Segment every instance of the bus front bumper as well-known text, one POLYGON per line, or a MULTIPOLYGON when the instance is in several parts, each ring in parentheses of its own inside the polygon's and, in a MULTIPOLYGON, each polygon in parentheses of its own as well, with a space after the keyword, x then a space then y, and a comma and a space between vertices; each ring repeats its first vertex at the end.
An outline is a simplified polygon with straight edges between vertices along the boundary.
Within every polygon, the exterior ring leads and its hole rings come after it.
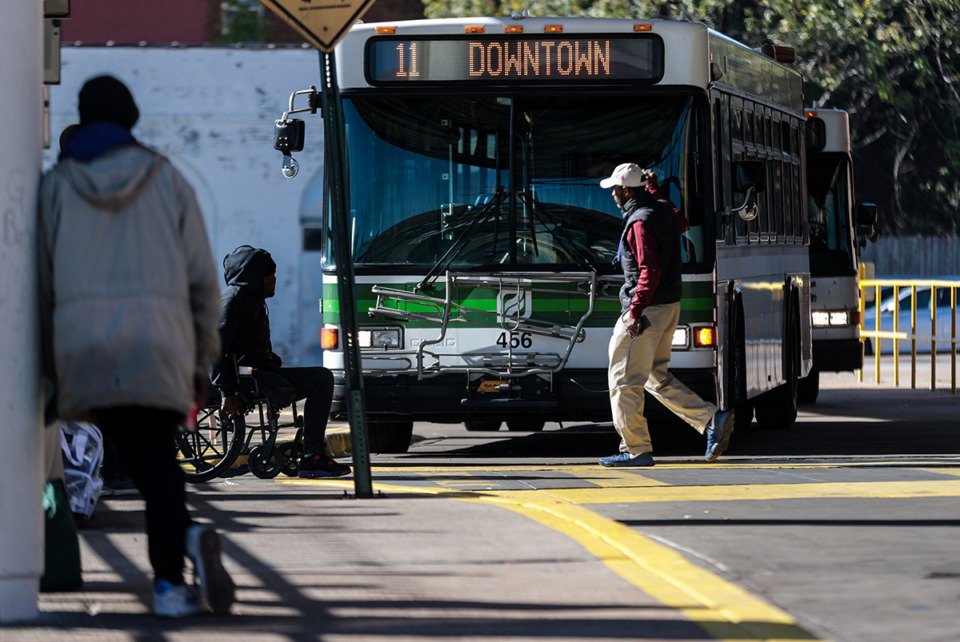
POLYGON ((841 340, 823 340, 815 341, 813 345, 813 361, 815 369, 822 372, 841 372, 861 369, 863 365, 863 347, 860 339, 845 339, 841 340))
MULTIPOLYGON (((501 380, 512 389, 508 392, 493 392, 483 382, 496 384, 497 380, 491 377, 472 378, 463 373, 442 375, 422 380, 410 375, 365 375, 363 385, 367 416, 374 421, 424 421, 440 423, 455 423, 486 418, 504 421, 534 419, 550 422, 611 422, 611 414, 606 370, 592 369, 575 370, 571 369, 548 377, 529 375, 513 380, 501 380)), ((716 400, 715 378, 712 373, 681 370, 673 373, 702 398, 712 402, 716 400)), ((331 415, 336 419, 347 419, 345 373, 334 369, 335 387, 331 415)), ((647 394, 646 416, 652 417, 667 411, 647 394)))

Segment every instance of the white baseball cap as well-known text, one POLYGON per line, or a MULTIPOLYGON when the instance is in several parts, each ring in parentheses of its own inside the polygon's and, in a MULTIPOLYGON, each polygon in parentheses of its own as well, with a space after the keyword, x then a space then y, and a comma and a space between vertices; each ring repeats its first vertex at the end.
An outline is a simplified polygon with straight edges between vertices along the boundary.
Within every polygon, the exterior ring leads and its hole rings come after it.
POLYGON ((647 184, 647 178, 643 170, 636 163, 625 163, 616 167, 611 176, 600 181, 601 188, 608 189, 618 185, 625 187, 645 187, 647 184))

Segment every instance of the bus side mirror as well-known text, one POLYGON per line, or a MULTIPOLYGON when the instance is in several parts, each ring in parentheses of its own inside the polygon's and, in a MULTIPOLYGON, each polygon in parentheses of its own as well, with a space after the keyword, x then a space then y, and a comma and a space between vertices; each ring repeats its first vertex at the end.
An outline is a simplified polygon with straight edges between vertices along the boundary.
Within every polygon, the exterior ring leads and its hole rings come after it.
POLYGON ((879 207, 872 203, 862 203, 858 205, 857 216, 858 225, 868 227, 875 227, 878 221, 879 207))
POLYGON ((302 151, 305 143, 305 122, 300 119, 275 120, 275 141, 274 146, 276 150, 285 154, 302 151))
POLYGON ((744 203, 738 207, 732 208, 732 211, 736 213, 745 221, 752 221, 757 217, 759 209, 754 199, 755 194, 763 191, 765 180, 765 165, 762 160, 736 161, 734 167, 735 188, 737 192, 745 192, 744 203))
POLYGON ((860 243, 861 247, 865 247, 866 241, 875 242, 879 239, 879 232, 877 227, 879 216, 879 208, 876 204, 870 203, 862 203, 857 206, 857 217, 858 235, 861 235, 860 243))
POLYGON ((299 170, 299 163, 292 157, 291 152, 301 152, 305 142, 305 122, 300 119, 288 119, 275 120, 275 138, 274 147, 283 154, 282 173, 286 178, 292 178, 296 176, 299 170))
POLYGON ((281 172, 287 178, 293 178, 298 174, 299 164, 290 153, 302 151, 305 141, 305 122, 300 119, 290 118, 290 114, 308 112, 315 114, 320 105, 320 94, 315 86, 311 86, 309 89, 296 91, 291 94, 289 100, 289 108, 275 123, 275 137, 274 147, 283 154, 283 158, 281 172), (307 107, 295 108, 295 102, 296 96, 307 96, 307 107))

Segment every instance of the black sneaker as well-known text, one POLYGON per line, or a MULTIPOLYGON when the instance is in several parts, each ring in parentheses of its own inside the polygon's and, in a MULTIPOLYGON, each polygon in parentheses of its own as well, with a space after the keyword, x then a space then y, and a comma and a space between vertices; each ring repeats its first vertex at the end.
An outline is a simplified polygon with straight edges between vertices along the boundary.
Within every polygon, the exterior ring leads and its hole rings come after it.
POLYGON ((351 473, 350 467, 339 463, 324 455, 305 455, 299 460, 298 469, 298 477, 302 479, 310 479, 345 476, 351 473))
POLYGON ((704 457, 706 461, 710 462, 714 461, 726 451, 735 425, 735 418, 733 412, 722 411, 718 411, 710 421, 706 429, 707 445, 707 449, 704 457))

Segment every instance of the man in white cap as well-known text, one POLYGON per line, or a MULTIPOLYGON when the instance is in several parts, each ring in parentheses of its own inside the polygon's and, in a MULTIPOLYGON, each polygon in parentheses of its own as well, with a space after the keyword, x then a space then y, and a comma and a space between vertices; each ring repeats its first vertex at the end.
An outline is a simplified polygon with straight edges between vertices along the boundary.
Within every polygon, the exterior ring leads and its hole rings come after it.
POLYGON ((682 291, 680 234, 676 216, 667 204, 656 200, 647 190, 649 175, 633 162, 617 166, 611 176, 599 182, 602 188, 611 189, 615 201, 622 211, 625 223, 616 258, 623 269, 625 280, 620 292, 622 310, 610 340, 608 380, 614 425, 621 438, 619 453, 599 459, 602 466, 629 467, 654 466, 648 425, 644 415, 644 391, 648 391, 667 408, 707 437, 706 461, 714 461, 727 449, 734 424, 734 416, 697 396, 668 371, 672 339, 679 320, 682 291))

